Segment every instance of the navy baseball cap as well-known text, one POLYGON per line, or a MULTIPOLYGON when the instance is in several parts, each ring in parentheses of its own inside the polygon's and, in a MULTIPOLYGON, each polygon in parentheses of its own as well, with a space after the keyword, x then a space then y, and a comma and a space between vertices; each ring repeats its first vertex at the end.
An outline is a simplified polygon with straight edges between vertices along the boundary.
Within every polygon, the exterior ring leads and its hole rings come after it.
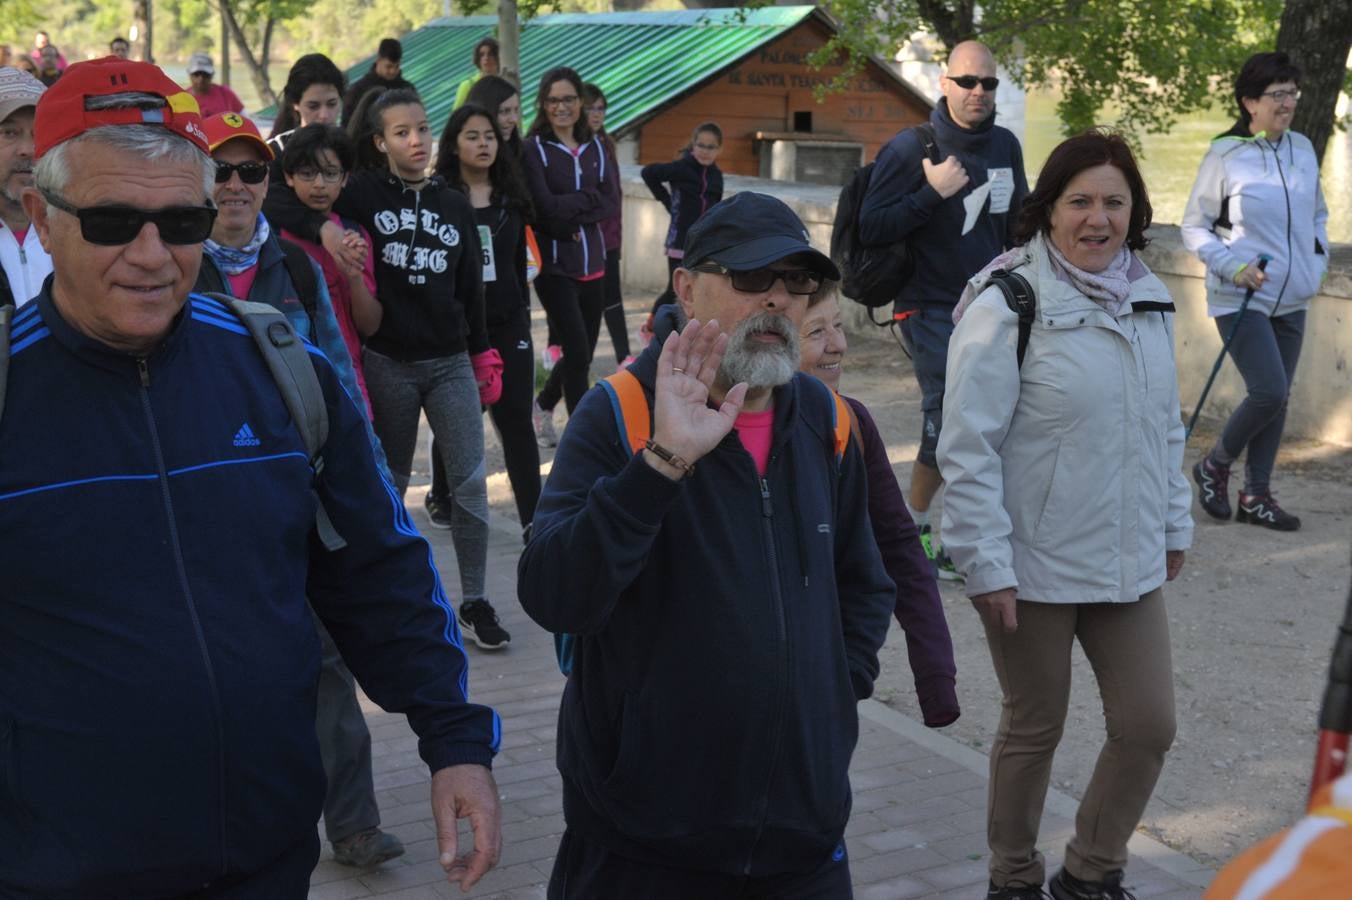
POLYGON ((809 267, 820 274, 833 280, 840 280, 839 270, 827 255, 812 247, 808 233, 800 218, 782 201, 769 195, 752 192, 741 192, 714 205, 688 229, 682 266, 689 268, 708 262, 717 263, 731 270, 745 271, 761 268, 791 255, 802 254, 810 258, 809 267))

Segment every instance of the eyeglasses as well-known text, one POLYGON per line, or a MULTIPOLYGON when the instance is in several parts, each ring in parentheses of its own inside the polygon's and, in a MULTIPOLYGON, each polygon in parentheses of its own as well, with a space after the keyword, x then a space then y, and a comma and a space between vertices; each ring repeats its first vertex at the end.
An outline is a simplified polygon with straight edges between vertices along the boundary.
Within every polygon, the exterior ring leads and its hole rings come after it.
POLYGON ((605 113, 607 108, 605 104, 598 103, 588 107, 586 111, 589 113, 605 113))
POLYGON ((233 173, 238 173, 241 181, 246 184, 260 184, 268 175, 268 166, 261 162, 252 161, 235 164, 217 161, 216 166, 215 180, 217 184, 223 184, 229 182, 233 173))
POLYGON ((200 244, 210 236, 217 213, 215 206, 177 206, 151 210, 125 205, 115 205, 78 208, 46 189, 39 189, 42 195, 51 206, 78 219, 83 239, 88 243, 103 246, 122 246, 135 240, 146 223, 154 223, 163 243, 174 245, 200 244))
POLYGON ((308 167, 302 167, 291 173, 294 178, 302 182, 311 183, 321 178, 325 183, 334 184, 342 180, 345 174, 343 169, 335 167, 330 167, 319 169, 308 167))
POLYGON ((733 270, 716 263, 705 263, 694 266, 694 271, 724 275, 729 277, 733 288, 744 293, 760 294, 770 291, 777 280, 782 280, 788 293, 796 295, 809 295, 817 291, 821 286, 823 279, 819 273, 806 269, 796 269, 782 270, 767 268, 748 270, 733 270))
POLYGON ((999 79, 995 77, 980 77, 973 75, 962 75, 958 76, 944 76, 964 90, 973 90, 979 85, 987 92, 994 92, 999 84, 999 79))
POLYGON ((1301 96, 1301 92, 1298 88, 1293 90, 1278 90, 1269 92, 1265 92, 1260 96, 1272 98, 1276 103, 1280 104, 1289 100, 1294 101, 1298 101, 1301 96))
POLYGON ((560 97, 545 96, 544 101, 545 105, 552 108, 564 106, 572 106, 577 104, 579 100, 578 95, 574 94, 560 97))

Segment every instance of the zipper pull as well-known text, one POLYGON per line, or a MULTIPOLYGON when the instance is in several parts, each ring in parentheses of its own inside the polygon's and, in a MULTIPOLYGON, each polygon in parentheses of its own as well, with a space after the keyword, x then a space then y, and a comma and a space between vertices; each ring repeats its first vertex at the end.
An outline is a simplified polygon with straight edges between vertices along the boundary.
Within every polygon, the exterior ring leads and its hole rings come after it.
POLYGON ((762 512, 764 517, 769 518, 773 518, 773 511, 768 482, 763 476, 760 480, 760 490, 762 501, 762 512))
POLYGON ((146 359, 142 357, 137 357, 137 365, 141 386, 147 389, 150 385, 150 378, 146 359))
POLYGON ((18 248, 19 258, 21 264, 26 266, 27 262, 26 255, 23 245, 19 244, 18 248))

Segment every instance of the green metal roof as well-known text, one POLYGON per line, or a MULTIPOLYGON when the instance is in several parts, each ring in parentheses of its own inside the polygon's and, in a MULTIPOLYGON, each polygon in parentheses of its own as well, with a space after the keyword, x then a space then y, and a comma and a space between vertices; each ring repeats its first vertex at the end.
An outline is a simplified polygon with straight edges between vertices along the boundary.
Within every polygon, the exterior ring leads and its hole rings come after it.
MULTIPOLYGON (((727 9, 589 14, 585 13, 542 16, 522 23, 521 37, 522 130, 527 129, 534 116, 536 88, 543 73, 554 66, 570 65, 587 81, 598 84, 608 97, 606 128, 613 135, 656 112, 657 108, 723 71, 754 50, 776 38, 814 13, 813 5, 746 10, 727 9)), ((439 18, 404 36, 403 76, 416 85, 424 101, 434 133, 439 133, 450 114, 458 84, 473 73, 471 58, 475 43, 496 31, 497 16, 439 18)), ((350 82, 366 73, 374 61, 374 54, 346 70, 350 82)))

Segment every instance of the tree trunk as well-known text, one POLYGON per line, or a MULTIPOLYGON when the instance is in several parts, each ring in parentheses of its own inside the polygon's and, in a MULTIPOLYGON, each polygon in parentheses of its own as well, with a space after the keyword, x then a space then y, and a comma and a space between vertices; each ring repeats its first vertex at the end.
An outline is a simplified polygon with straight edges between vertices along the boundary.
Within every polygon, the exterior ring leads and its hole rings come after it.
POLYGON ((1276 50, 1286 52, 1302 72, 1300 100, 1290 127, 1310 139, 1321 162, 1336 116, 1336 104, 1344 82, 1349 51, 1352 47, 1352 15, 1345 0, 1286 0, 1276 44, 1276 50))
POLYGON ((247 38, 242 30, 229 0, 219 0, 221 11, 239 48, 242 59, 251 76, 261 102, 266 105, 276 104, 279 100, 270 85, 267 71, 259 62, 255 56, 247 38))
POLYGON ((499 0, 498 15, 499 64, 501 75, 520 87, 520 65, 519 61, 520 29, 517 0, 499 0))
POLYGON ((261 48, 259 56, 259 60, 260 66, 264 72, 268 72, 271 64, 271 43, 274 32, 276 21, 272 16, 268 16, 264 24, 261 41, 261 48))
POLYGON ((975 20, 975 0, 917 0, 917 8, 924 20, 933 27, 935 34, 950 52, 958 43, 976 37, 975 20))

